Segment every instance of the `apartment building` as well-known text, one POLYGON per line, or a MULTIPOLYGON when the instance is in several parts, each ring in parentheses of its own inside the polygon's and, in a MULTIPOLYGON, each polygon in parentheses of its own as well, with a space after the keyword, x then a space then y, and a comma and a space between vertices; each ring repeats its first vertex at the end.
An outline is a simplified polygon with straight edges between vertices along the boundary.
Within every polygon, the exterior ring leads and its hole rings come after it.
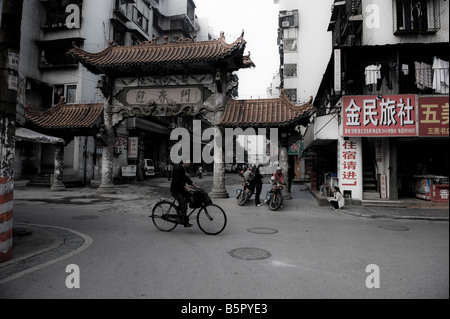
MULTIPOLYGON (((284 89, 290 101, 297 105, 305 103, 315 94, 320 83, 322 75, 325 71, 331 51, 331 34, 325 31, 329 21, 327 12, 323 9, 331 6, 332 0, 318 2, 287 0, 280 0, 275 2, 279 5, 278 43, 280 58, 280 68, 274 76, 271 86, 267 90, 268 94, 278 98, 280 90, 284 89)), ((289 147, 289 161, 294 170, 295 175, 294 179, 304 181, 309 178, 308 167, 305 157, 301 157, 303 146, 303 141, 298 141, 289 147)), ((304 133, 305 127, 299 127, 298 130, 304 133)))
MULTIPOLYGON (((181 38, 195 38, 200 29, 195 12, 196 5, 193 0, 30 0, 23 3, 22 31, 19 74, 24 88, 22 96, 23 104, 36 110, 49 111, 63 101, 66 105, 81 106, 97 105, 104 102, 103 97, 96 88, 100 77, 93 74, 72 59, 67 53, 73 45, 90 52, 99 52, 111 45, 128 46, 165 37, 170 41, 175 41, 181 38)), ((145 151, 144 157, 152 159, 158 165, 164 167, 168 154, 169 132, 166 121, 178 123, 178 119, 158 119, 152 120, 135 119, 124 121, 117 130, 118 142, 116 150, 115 177, 120 177, 120 167, 130 163, 127 155, 128 137, 142 137, 141 146, 145 151)), ((101 147, 90 131, 86 129, 86 136, 68 136, 64 150, 64 181, 73 180, 87 184, 92 180, 99 179, 101 160, 101 147)), ((19 141, 16 150, 16 179, 29 178, 35 175, 50 175, 54 165, 54 145, 26 141, 19 141)), ((38 129, 35 123, 28 122, 23 125, 38 129)))
POLYGON ((448 66, 449 56, 449 2, 442 0, 403 0, 381 1, 352 0, 333 2, 328 30, 332 35, 333 52, 314 101, 319 110, 304 140, 306 150, 310 155, 315 189, 322 187, 326 194, 333 184, 339 186, 346 197, 366 204, 387 202, 402 205, 401 198, 417 197, 438 202, 448 202, 449 152, 448 66))

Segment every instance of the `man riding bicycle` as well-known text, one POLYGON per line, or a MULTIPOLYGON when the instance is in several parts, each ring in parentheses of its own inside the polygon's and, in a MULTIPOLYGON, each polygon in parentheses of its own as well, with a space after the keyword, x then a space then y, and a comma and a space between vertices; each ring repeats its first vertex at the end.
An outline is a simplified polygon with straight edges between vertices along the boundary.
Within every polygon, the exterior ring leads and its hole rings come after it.
POLYGON ((187 209, 188 199, 191 195, 195 188, 200 188, 192 182, 192 181, 188 176, 186 170, 190 165, 190 162, 180 162, 174 169, 172 173, 172 179, 170 189, 171 195, 179 202, 181 212, 183 216, 181 221, 185 227, 190 227, 193 225, 189 223, 189 218, 187 215, 187 209))

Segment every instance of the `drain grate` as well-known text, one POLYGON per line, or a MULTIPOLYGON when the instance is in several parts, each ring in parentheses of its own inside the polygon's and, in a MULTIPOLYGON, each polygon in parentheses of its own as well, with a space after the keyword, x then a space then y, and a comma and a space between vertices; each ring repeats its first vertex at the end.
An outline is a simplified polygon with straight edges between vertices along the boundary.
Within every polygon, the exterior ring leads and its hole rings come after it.
POLYGON ((87 220, 96 219, 100 216, 92 215, 81 215, 77 216, 73 216, 72 219, 77 220, 87 220))
POLYGON ((265 250, 257 248, 251 248, 245 247, 247 248, 241 248, 235 249, 229 252, 230 255, 235 258, 243 260, 258 260, 267 259, 271 257, 271 253, 265 250))
POLYGON ((274 234, 280 232, 277 230, 272 228, 256 227, 257 228, 253 228, 247 229, 247 231, 256 234, 274 234))
POLYGON ((385 226, 381 226, 379 227, 386 230, 397 231, 408 231, 409 229, 408 227, 392 225, 383 225, 385 226))

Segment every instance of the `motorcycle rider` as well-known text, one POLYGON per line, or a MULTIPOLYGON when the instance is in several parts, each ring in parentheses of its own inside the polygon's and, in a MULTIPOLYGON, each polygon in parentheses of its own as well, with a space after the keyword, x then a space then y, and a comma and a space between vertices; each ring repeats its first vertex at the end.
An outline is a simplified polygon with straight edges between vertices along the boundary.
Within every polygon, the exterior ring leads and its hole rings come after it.
MULTIPOLYGON (((284 183, 284 175, 280 166, 278 166, 275 172, 271 178, 271 182, 273 180, 272 184, 277 183, 283 185, 284 183)), ((280 195, 283 196, 282 191, 280 188, 280 195)), ((284 206, 282 205, 279 207, 281 208, 284 206)))
POLYGON ((281 184, 284 184, 284 173, 283 175, 281 167, 278 166, 275 173, 272 175, 274 176, 276 181, 281 184))

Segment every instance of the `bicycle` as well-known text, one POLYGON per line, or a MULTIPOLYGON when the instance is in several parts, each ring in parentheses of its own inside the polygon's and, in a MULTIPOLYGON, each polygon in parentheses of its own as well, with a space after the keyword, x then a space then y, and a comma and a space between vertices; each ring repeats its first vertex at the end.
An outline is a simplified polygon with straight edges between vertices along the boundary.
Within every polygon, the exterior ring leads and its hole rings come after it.
MULTIPOLYGON (((209 199, 209 201, 202 200, 199 207, 195 206, 192 207, 192 200, 190 203, 191 212, 187 214, 188 218, 198 210, 196 218, 198 227, 206 234, 211 235, 216 235, 220 233, 225 229, 227 222, 227 217, 223 209, 219 206, 211 202, 208 195, 201 189, 197 190, 203 197, 209 199)), ((151 217, 154 224, 158 229, 165 232, 169 232, 176 228, 181 222, 183 215, 180 207, 176 204, 177 200, 175 199, 172 201, 166 200, 162 200, 155 204, 153 208, 151 217)))

